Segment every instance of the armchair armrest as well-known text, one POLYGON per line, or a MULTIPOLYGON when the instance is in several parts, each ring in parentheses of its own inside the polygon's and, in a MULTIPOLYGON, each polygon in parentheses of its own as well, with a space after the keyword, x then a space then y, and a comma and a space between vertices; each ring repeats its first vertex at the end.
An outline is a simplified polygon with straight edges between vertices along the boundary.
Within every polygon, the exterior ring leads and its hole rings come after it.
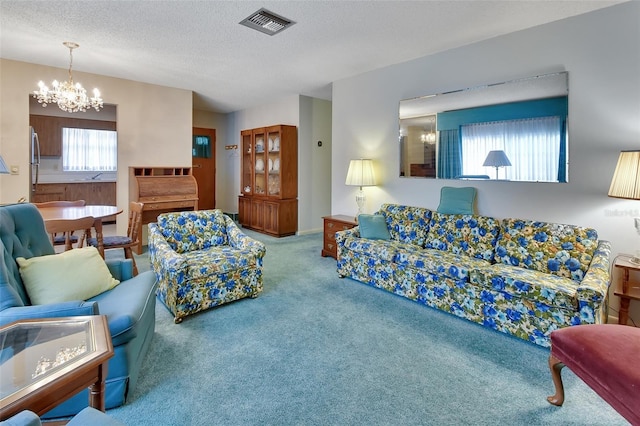
POLYGON ((235 248, 249 250, 259 259, 263 258, 266 252, 266 248, 263 243, 250 237, 241 231, 235 223, 227 215, 225 218, 229 245, 235 248))
POLYGON ((583 279, 577 289, 577 296, 582 320, 586 323, 593 322, 601 322, 596 319, 589 321, 588 319, 593 318, 594 310, 598 309, 606 299, 609 290, 610 282, 610 268, 611 246, 610 242, 601 240, 596 249, 588 269, 583 279))
POLYGON ((0 311, 0 325, 4 325, 19 320, 29 319, 52 318, 74 316, 95 315, 99 314, 98 304, 96 302, 74 301, 40 305, 11 307, 0 311))
POLYGON ((176 274, 187 269, 187 262, 184 256, 176 252, 171 248, 170 244, 166 241, 155 223, 150 223, 148 226, 148 242, 150 261, 153 266, 155 271, 162 270, 169 274, 176 274))

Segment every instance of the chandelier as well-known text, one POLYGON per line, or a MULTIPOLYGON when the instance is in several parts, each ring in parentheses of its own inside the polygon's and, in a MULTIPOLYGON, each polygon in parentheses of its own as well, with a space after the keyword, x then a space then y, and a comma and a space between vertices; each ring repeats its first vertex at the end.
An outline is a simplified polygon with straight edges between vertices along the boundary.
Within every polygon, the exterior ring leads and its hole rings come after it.
POLYGON ((56 80, 52 82, 53 89, 49 89, 41 80, 38 84, 39 90, 34 91, 34 98, 45 107, 49 104, 56 103, 60 109, 71 113, 80 111, 84 112, 88 109, 93 108, 98 112, 103 106, 103 101, 100 97, 100 92, 95 87, 93 90, 93 97, 89 98, 85 90, 79 82, 74 84, 72 75, 73 49, 78 48, 79 44, 72 42, 64 42, 63 45, 69 49, 70 58, 69 71, 69 80, 61 83, 56 80))

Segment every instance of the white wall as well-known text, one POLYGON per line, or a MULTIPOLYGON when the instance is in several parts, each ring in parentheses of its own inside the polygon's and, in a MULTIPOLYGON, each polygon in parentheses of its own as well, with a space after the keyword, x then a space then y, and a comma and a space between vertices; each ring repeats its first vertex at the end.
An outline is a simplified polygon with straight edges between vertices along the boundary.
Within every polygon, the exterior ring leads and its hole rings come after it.
POLYGON ((321 231, 323 226, 322 217, 331 214, 331 151, 332 147, 331 130, 331 102, 311 97, 300 96, 300 120, 298 145, 299 161, 299 175, 303 178, 299 179, 299 227, 300 233, 308 233, 321 231), (322 142, 320 147, 317 142, 322 142))
POLYGON ((634 230, 632 216, 640 216, 640 202, 608 198, 607 193, 619 152, 624 149, 638 149, 640 144, 640 10, 640 2, 629 2, 594 12, 425 57, 335 82, 333 90, 332 214, 356 214, 355 197, 356 188, 344 186, 349 159, 362 157, 375 159, 381 182, 380 186, 364 188, 368 199, 365 211, 374 212, 383 201, 437 208, 441 186, 468 186, 469 182, 399 178, 398 102, 403 99, 563 70, 569 71, 569 162, 570 182, 565 184, 510 183, 506 182, 472 182, 478 190, 478 214, 500 217, 516 217, 560 222, 595 227, 601 238, 612 241, 614 255, 619 252, 631 252, 640 246, 640 238, 634 230))
MULTIPOLYGON (((240 146, 240 131, 255 128, 280 124, 292 125, 298 127, 298 234, 322 230, 322 216, 330 214, 331 132, 331 102, 305 96, 293 95, 269 104, 229 114, 227 144, 240 146), (316 146, 319 140, 324 142, 322 147, 316 146)), ((217 176, 225 176, 229 179, 226 183, 230 211, 237 211, 237 198, 240 193, 240 157, 235 156, 222 166, 217 176)))
POLYGON ((228 126, 228 114, 223 114, 199 110, 193 110, 193 127, 212 129, 216 129, 216 160, 215 193, 216 208, 220 209, 224 212, 229 213, 237 213, 237 194, 234 190, 234 186, 233 182, 238 179, 241 171, 235 169, 239 163, 235 158, 239 156, 239 150, 226 150, 225 146, 231 144, 227 142, 229 137, 228 126))
MULTIPOLYGON (((192 91, 170 88, 74 71, 74 80, 89 88, 99 87, 105 103, 117 105, 118 151, 117 204, 125 209, 124 213, 118 216, 118 232, 126 233, 129 197, 128 170, 129 166, 159 166, 182 167, 191 165, 192 101, 192 91)), ((0 203, 11 203, 29 195, 29 101, 28 94, 37 88, 37 82, 65 78, 68 70, 15 61, 0 59, 0 153, 7 163, 20 166, 20 175, 0 175, 0 203)))

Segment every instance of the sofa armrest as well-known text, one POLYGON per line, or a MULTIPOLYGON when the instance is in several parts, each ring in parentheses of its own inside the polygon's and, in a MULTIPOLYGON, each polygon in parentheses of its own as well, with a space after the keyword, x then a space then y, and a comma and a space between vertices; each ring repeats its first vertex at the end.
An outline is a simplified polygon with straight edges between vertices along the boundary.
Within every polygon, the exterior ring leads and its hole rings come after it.
POLYGON ((166 241, 155 223, 150 223, 148 226, 148 243, 150 262, 157 274, 159 270, 169 274, 175 274, 185 270, 187 267, 187 262, 184 256, 174 251, 168 242, 166 241))
POLYGON ((110 259, 105 262, 114 278, 120 281, 124 281, 133 278, 133 261, 130 259, 110 259))
POLYGON ((0 325, 4 325, 19 320, 30 319, 53 318, 75 316, 96 315, 100 313, 97 302, 74 301, 64 302, 51 304, 27 306, 21 306, 11 307, 0 311, 0 325))
POLYGON ((11 417, 1 422, 0 421, 0 425, 5 426, 41 426, 42 423, 39 416, 33 412, 29 410, 23 410, 11 417))
POLYGON ((257 258, 263 258, 266 253, 266 248, 263 243, 250 237, 241 231, 234 221, 225 215, 226 226, 229 245, 238 249, 250 250, 257 258))
POLYGON ((587 317, 589 314, 593 314, 593 310, 598 309, 606 299, 609 290, 610 282, 610 269, 611 247, 610 242, 600 240, 595 251, 588 269, 583 279, 577 289, 577 296, 582 318, 587 317))
POLYGON ((347 238, 352 237, 358 238, 360 237, 359 226, 352 227, 354 228, 338 231, 335 234, 336 243, 340 246, 343 246, 347 238))

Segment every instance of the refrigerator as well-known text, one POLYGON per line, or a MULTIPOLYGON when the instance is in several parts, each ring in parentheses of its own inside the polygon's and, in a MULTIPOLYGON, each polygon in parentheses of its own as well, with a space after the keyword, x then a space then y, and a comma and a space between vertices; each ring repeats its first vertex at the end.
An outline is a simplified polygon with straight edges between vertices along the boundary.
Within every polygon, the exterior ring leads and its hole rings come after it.
POLYGON ((33 202, 37 187, 39 178, 40 156, 40 145, 38 135, 35 130, 31 125, 30 128, 30 170, 30 201, 33 202))

